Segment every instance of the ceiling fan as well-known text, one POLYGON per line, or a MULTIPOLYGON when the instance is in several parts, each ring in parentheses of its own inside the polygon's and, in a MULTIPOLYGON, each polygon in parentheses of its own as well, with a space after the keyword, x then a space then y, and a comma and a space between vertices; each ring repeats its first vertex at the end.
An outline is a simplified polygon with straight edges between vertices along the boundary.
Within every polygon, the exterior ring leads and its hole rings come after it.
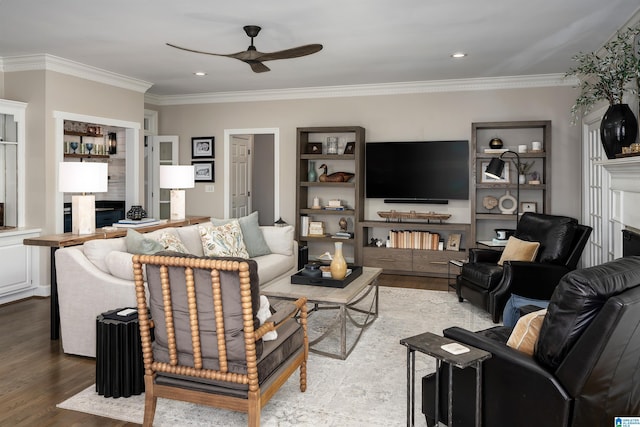
POLYGON ((254 72, 258 73, 270 71, 270 69, 262 63, 265 61, 294 58, 305 56, 318 52, 324 47, 320 44, 312 44, 296 47, 275 52, 267 53, 259 52, 254 45, 253 40, 261 30, 261 26, 248 25, 243 27, 248 37, 251 37, 251 45, 244 51, 231 54, 220 54, 202 51, 181 47, 170 43, 166 43, 168 46, 187 51, 196 53, 234 58, 249 64, 254 72))

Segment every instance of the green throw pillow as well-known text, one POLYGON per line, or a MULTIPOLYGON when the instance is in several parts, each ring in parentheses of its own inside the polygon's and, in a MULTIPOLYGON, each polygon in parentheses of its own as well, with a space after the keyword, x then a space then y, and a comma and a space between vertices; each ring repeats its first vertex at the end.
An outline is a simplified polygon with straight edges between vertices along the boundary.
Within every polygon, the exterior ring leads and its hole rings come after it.
MULTIPOLYGON (((246 250, 251 258, 264 255, 269 255, 271 251, 265 239, 262 231, 259 226, 258 215, 258 210, 249 215, 237 219, 240 225, 246 250)), ((218 219, 212 218, 211 220, 212 224, 218 226, 228 224, 235 219, 218 219)))
POLYGON ((134 254, 146 254, 150 255, 165 249, 162 244, 154 240, 149 238, 145 238, 142 234, 132 229, 128 229, 127 234, 125 238, 125 242, 127 247, 127 252, 134 254))

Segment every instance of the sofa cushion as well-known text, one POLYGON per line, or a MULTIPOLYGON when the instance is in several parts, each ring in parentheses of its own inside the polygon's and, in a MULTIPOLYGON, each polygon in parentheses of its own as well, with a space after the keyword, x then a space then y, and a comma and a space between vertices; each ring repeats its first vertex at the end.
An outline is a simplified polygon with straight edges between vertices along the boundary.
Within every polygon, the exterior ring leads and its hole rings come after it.
POLYGON ((94 265, 105 273, 109 273, 109 270, 106 264, 105 259, 106 255, 112 251, 122 251, 126 253, 127 249, 124 237, 114 239, 98 239, 85 242, 82 246, 83 253, 94 265))
POLYGON ((189 253, 189 251, 183 243, 179 236, 175 232, 174 230, 163 230, 158 238, 158 242, 163 246, 164 250, 183 253, 189 253))
POLYGON ((293 241, 294 231, 293 226, 289 225, 283 227, 273 226, 260 226, 272 254, 273 253, 289 256, 293 255, 293 241))
POLYGON ((159 242, 140 233, 132 229, 128 229, 125 239, 127 251, 133 254, 154 254, 157 252, 164 250, 164 246, 159 242))
MULTIPOLYGON (((241 227, 244 243, 250 258, 271 253, 271 251, 265 240, 262 230, 260 229, 258 212, 256 211, 244 217, 236 218, 241 227)), ((222 225, 227 224, 235 219, 218 219, 212 218, 212 225, 222 225)))
POLYGON ((563 264, 566 262, 572 248, 573 238, 576 230, 577 220, 569 217, 532 213, 528 212, 523 215, 518 224, 515 236, 521 240, 541 242, 537 257, 537 261, 542 263, 563 264))
POLYGON ((502 266, 505 261, 523 261, 530 262, 536 260, 536 255, 540 246, 539 242, 524 241, 513 236, 510 236, 499 260, 497 264, 502 266))
POLYGON ((132 259, 134 254, 122 251, 111 251, 106 255, 104 260, 110 274, 118 278, 131 281, 134 280, 132 259))
POLYGON ((535 346, 538 340, 540 329, 547 311, 548 310, 544 309, 527 314, 519 319, 507 341, 507 346, 515 349, 529 355, 533 355, 534 353, 535 346))
MULTIPOLYGON (((240 280, 238 272, 220 270, 220 279, 228 363, 230 372, 246 373, 243 314, 241 305, 239 287, 240 280)), ((196 268, 193 272, 196 286, 196 303, 198 310, 199 326, 204 368, 219 369, 215 316, 212 303, 213 298, 210 271, 196 268)), ((193 353, 190 335, 189 303, 186 292, 184 269, 180 267, 169 267, 168 275, 171 286, 171 296, 174 314, 173 318, 178 350, 179 363, 185 365, 193 365, 193 353)), ((169 363, 168 349, 164 310, 163 293, 161 287, 159 266, 146 265, 150 298, 149 305, 153 319, 156 324, 153 348, 155 359, 169 363)), ((232 261, 248 262, 251 290, 252 309, 254 316, 254 330, 260 326, 257 316, 260 307, 259 288, 259 281, 256 261, 236 258, 223 258, 232 261)), ((256 353, 259 358, 262 353, 262 339, 256 343, 256 353)), ((162 252, 157 255, 190 256, 169 252, 162 252)))
MULTIPOLYGON (((199 225, 190 225, 192 226, 179 227, 175 229, 176 232, 187 249, 189 253, 198 256, 203 256, 204 254, 203 250, 202 243, 199 232, 199 225)), ((201 226, 210 226, 211 222, 200 223, 201 226)))
POLYGON ((203 251, 205 256, 227 256, 245 258, 249 258, 243 238, 241 229, 238 220, 233 220, 226 224, 217 226, 213 225, 207 226, 199 226, 200 238, 201 236, 203 251))
POLYGON ((583 269, 575 270, 566 274, 561 280, 553 294, 548 307, 548 312, 542 325, 538 342, 535 352, 536 359, 543 365, 553 370, 559 366, 576 342, 598 314, 609 297, 617 295, 629 289, 640 285, 640 256, 620 258, 607 263, 583 269))
POLYGON ((258 264, 258 272, 262 284, 267 283, 277 278, 286 273, 294 267, 297 260, 295 257, 272 253, 272 254, 262 256, 254 258, 258 264))

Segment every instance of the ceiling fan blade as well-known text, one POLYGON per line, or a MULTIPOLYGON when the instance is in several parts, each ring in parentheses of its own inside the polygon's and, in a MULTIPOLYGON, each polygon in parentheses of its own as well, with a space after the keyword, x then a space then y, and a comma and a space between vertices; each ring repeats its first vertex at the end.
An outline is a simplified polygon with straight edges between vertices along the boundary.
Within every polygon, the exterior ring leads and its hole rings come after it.
POLYGON ((178 49, 190 52, 202 54, 217 56, 230 57, 236 57, 236 55, 240 55, 241 54, 245 52, 240 52, 233 54, 220 54, 203 51, 186 48, 175 45, 170 43, 165 44, 169 46, 178 49))
POLYGON ((266 72, 270 71, 270 68, 269 68, 261 62, 253 61, 243 61, 250 65, 252 69, 255 73, 259 73, 266 72))
POLYGON ((295 58, 309 55, 318 52, 324 47, 320 44, 310 44, 280 51, 268 53, 263 53, 259 55, 257 59, 261 61, 275 60, 284 59, 295 58))

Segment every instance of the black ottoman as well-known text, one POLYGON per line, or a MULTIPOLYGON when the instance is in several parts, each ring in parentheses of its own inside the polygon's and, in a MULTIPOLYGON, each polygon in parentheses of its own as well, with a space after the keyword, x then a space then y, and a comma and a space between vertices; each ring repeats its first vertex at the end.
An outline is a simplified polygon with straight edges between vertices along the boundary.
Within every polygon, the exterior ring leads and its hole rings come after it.
POLYGON ((144 390, 144 370, 138 322, 137 310, 128 315, 120 315, 116 314, 126 309, 119 308, 99 315, 96 321, 97 342, 96 355, 96 390, 99 395, 115 398, 141 394, 144 390))

